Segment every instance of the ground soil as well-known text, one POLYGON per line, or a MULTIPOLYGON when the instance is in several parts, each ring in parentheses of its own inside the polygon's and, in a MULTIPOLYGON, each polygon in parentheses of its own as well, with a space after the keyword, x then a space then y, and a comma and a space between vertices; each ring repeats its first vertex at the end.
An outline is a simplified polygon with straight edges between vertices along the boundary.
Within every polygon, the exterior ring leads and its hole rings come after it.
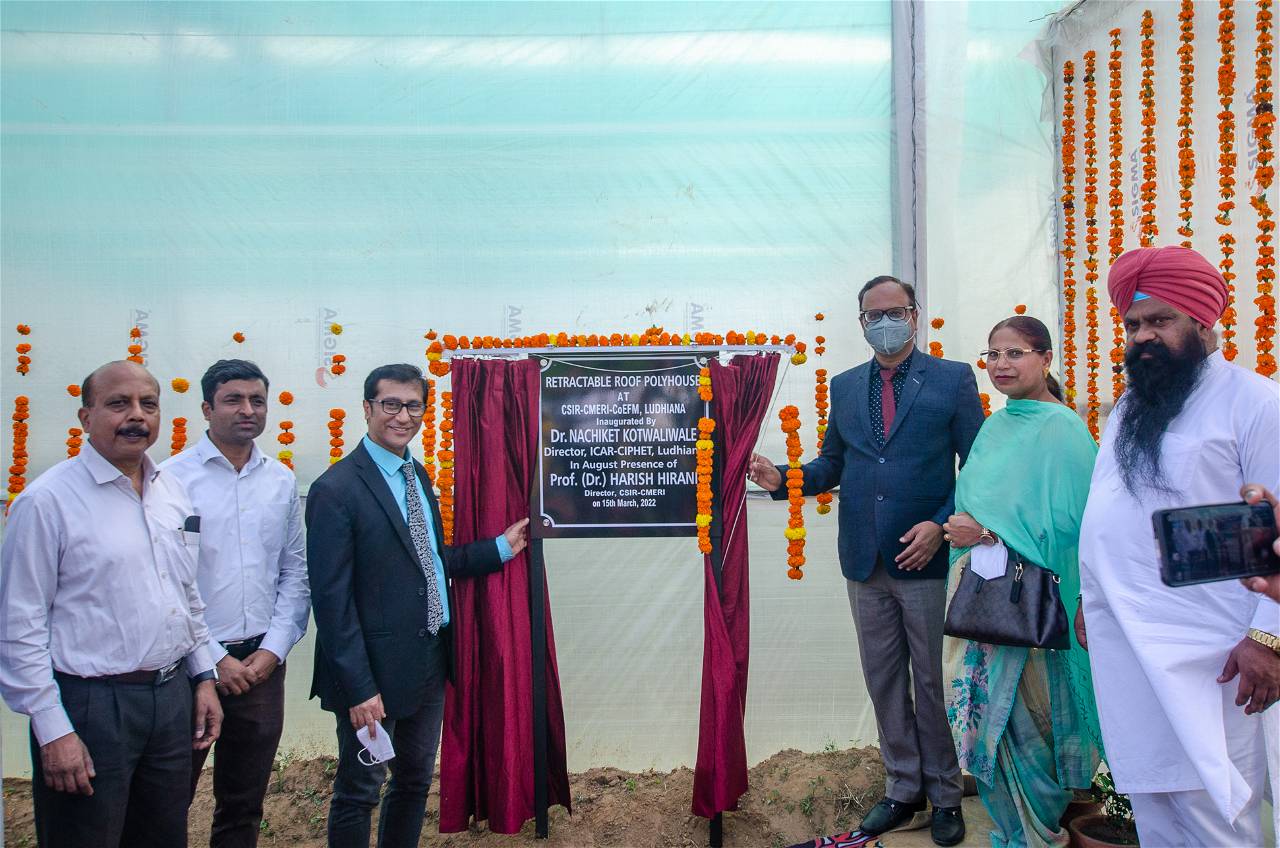
MULTIPOLYGON (((784 846, 853 827, 883 792, 884 773, 877 749, 871 747, 812 754, 791 750, 781 751, 750 770, 749 787, 738 812, 724 815, 726 846, 784 846)), ((685 767, 669 772, 630 773, 611 768, 596 768, 570 777, 574 815, 555 807, 550 814, 550 838, 538 846, 561 846, 694 847, 708 845, 708 821, 691 814, 693 772, 685 767)), ((335 760, 321 758, 303 761, 279 760, 266 798, 260 846, 322 847, 335 760)), ((4 779, 4 845, 17 848, 35 845, 29 780, 4 779)), ((534 841, 531 821, 518 836, 495 834, 480 826, 459 834, 438 834, 438 794, 433 783, 423 846, 503 846, 534 841)), ((207 844, 212 808, 211 781, 203 780, 191 812, 191 845, 207 844)))

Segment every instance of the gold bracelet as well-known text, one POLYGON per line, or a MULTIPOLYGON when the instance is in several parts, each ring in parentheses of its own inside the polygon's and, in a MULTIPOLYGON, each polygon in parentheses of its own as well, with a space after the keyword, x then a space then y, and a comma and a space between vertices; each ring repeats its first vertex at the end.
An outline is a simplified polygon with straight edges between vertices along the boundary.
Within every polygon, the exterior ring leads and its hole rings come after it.
POLYGON ((1263 645, 1280 654, 1280 637, 1255 628, 1250 628, 1247 633, 1247 637, 1263 645))

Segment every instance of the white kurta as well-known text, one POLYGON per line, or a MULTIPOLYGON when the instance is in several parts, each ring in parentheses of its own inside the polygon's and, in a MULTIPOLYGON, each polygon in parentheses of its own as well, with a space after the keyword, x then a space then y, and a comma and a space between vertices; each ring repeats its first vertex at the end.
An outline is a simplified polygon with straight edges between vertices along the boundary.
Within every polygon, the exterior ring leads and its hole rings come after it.
POLYGON ((1096 697, 1108 762, 1120 792, 1139 793, 1207 790, 1226 820, 1232 823, 1265 782, 1264 725, 1280 727, 1280 706, 1249 717, 1234 703, 1239 677, 1224 686, 1216 682, 1231 650, 1252 627, 1280 635, 1280 606, 1232 580, 1177 588, 1165 587, 1159 576, 1159 557, 1151 516, 1156 509, 1238 501, 1243 483, 1256 482, 1280 493, 1280 385, 1226 361, 1218 351, 1210 355, 1203 378, 1164 437, 1162 459, 1173 494, 1150 491, 1135 499, 1122 484, 1113 445, 1124 404, 1119 403, 1101 443, 1082 526, 1080 552, 1084 608, 1096 697))

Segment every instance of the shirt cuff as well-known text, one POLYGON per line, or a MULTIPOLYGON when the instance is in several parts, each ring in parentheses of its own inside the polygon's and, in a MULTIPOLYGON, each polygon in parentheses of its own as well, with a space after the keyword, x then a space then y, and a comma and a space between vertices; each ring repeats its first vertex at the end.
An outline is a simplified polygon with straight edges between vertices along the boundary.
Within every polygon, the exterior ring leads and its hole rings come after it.
POLYGON ((1275 636, 1280 636, 1280 605, 1268 598, 1264 597, 1260 599, 1250 627, 1275 636))
POLYGON ((285 662, 286 657, 296 640, 291 640, 284 634, 269 630, 264 636, 260 645, 260 649, 269 651, 276 656, 281 663, 285 662))
MULTIPOLYGON (((205 645, 211 660, 216 665, 222 659, 229 654, 219 640, 212 639, 205 645)), ((193 675, 199 672, 191 672, 189 667, 189 672, 193 675)))
POLYGON ((508 562, 513 559, 515 555, 509 543, 504 534, 500 534, 495 540, 497 545, 498 552, 503 563, 508 562))
POLYGON ((211 658, 211 652, 207 644, 199 646, 186 656, 186 666, 188 677, 193 677, 205 671, 213 670, 216 664, 211 658))
POLYGON ((64 708, 60 704, 30 715, 32 732, 40 747, 76 731, 73 726, 64 708))

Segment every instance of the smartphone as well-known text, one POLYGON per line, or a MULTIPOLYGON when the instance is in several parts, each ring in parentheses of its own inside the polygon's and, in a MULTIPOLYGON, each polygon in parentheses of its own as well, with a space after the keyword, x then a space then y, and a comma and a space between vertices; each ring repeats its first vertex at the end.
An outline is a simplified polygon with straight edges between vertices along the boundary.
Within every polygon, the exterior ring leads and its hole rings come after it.
POLYGON ((1272 546, 1278 534, 1273 508, 1265 503, 1252 506, 1240 502, 1160 510, 1153 513, 1153 523, 1161 555, 1161 580, 1172 587, 1280 573, 1280 558, 1272 546))

